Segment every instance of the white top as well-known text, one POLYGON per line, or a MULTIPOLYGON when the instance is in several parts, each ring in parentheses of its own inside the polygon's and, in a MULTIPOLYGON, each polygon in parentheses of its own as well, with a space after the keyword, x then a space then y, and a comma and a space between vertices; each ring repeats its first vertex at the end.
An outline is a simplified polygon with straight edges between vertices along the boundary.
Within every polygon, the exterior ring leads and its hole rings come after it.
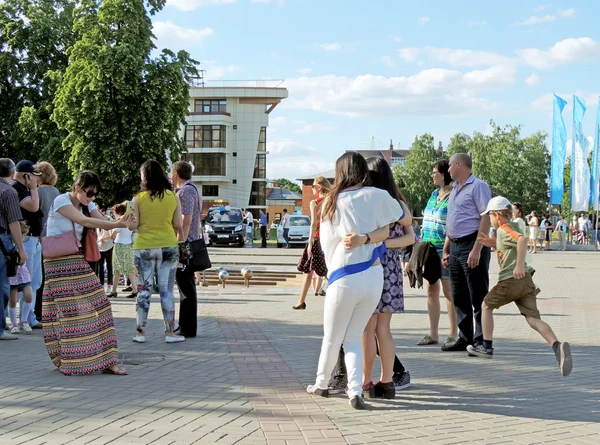
POLYGON ((582 232, 586 230, 586 228, 587 218, 581 217, 578 220, 578 230, 582 232))
POLYGON ((102 229, 95 229, 98 233, 98 241, 99 251, 102 252, 106 252, 113 248, 114 244, 113 240, 110 236, 110 231, 102 229), (100 239, 104 237, 108 237, 107 241, 101 242, 100 239))
POLYGON ((522 218, 518 217, 512 220, 513 222, 518 224, 518 226, 521 231, 523 235, 526 235, 526 224, 525 222, 522 218))
POLYGON ((114 241, 117 244, 132 244, 133 242, 133 232, 127 228, 115 228, 117 229, 113 229, 113 233, 116 233, 117 235, 114 241))
POLYGON ((253 216, 251 212, 249 210, 246 214, 247 221, 247 225, 249 225, 253 223, 253 216))
MULTIPOLYGON (((371 187, 364 187, 360 189, 342 192, 338 195, 336 212, 333 222, 328 219, 320 221, 320 240, 324 253, 329 274, 342 266, 364 262, 372 259, 373 251, 380 244, 369 244, 346 250, 342 242, 344 236, 349 233, 367 234, 386 225, 400 220, 404 216, 404 212, 400 204, 390 196, 387 191, 371 187)), ((325 205, 326 199, 323 204, 323 210, 325 205)))
POLYGON ((284 214, 281 220, 281 225, 282 223, 283 228, 289 228, 290 215, 286 213, 287 214, 284 214))
MULTIPOLYGON (((69 219, 57 212, 60 208, 70 205, 73 205, 69 193, 65 193, 60 195, 56 198, 50 211, 47 223, 47 236, 54 236, 63 234, 68 232, 73 231, 73 222, 69 219)), ((75 223, 75 232, 78 239, 81 240, 83 231, 83 226, 75 223)), ((93 202, 88 205, 88 210, 90 213, 97 208, 93 202)))

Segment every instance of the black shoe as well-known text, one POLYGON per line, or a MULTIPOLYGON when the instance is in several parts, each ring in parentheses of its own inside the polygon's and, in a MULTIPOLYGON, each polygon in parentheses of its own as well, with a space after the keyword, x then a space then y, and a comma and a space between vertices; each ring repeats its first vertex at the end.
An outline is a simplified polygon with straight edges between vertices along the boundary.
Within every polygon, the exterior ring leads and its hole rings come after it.
POLYGON ((441 347, 442 351, 451 352, 464 351, 468 350, 467 349, 468 344, 465 341, 460 338, 458 340, 453 343, 449 344, 445 344, 441 347))
POLYGON ((363 393, 365 398, 376 398, 375 386, 374 386, 373 382, 368 382, 370 383, 364 384, 362 386, 363 393))
POLYGON ((391 399, 395 399, 395 383, 393 382, 384 383, 379 381, 374 384, 375 396, 378 398, 391 399))
POLYGON ((572 361, 571 350, 570 346, 568 342, 563 342, 565 343, 560 343, 559 347, 555 354, 560 368, 561 373, 563 376, 567 376, 571 373, 573 365, 572 361))
POLYGON ((327 398, 329 397, 329 390, 327 389, 321 389, 317 387, 315 386, 317 385, 309 385, 307 388, 307 393, 327 398))
POLYGON ((302 310, 306 309, 306 303, 301 303, 301 304, 294 306, 293 305, 293 309, 298 310, 302 310))
POLYGON ((123 292, 131 292, 133 290, 131 286, 129 286, 125 288, 124 287, 123 292))
POLYGON ((359 410, 363 410, 367 408, 362 397, 360 396, 355 396, 351 398, 349 402, 351 406, 355 409, 359 410))
POLYGON ((113 292, 109 294, 108 293, 108 298, 114 298, 118 297, 118 293, 117 292, 113 292))
POLYGON ((133 293, 131 294, 126 296, 126 298, 133 299, 133 298, 137 298, 137 293, 133 293))
POLYGON ((474 357, 478 357, 487 358, 491 359, 493 356, 493 348, 487 349, 482 345, 477 344, 479 345, 468 345, 467 348, 468 355, 474 357))

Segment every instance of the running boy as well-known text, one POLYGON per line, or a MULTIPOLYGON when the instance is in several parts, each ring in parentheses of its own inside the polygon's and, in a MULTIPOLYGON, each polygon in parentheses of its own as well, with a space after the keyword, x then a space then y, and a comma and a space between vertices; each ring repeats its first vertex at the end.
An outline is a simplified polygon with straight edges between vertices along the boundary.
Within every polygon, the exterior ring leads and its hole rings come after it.
POLYGON ((572 369, 572 360, 570 346, 567 342, 560 343, 549 325, 541 320, 536 301, 536 296, 539 292, 532 280, 534 269, 525 262, 527 250, 527 240, 520 230, 517 223, 511 223, 511 204, 509 200, 503 197, 495 197, 489 201, 486 211, 481 216, 489 215, 492 225, 497 231, 497 239, 490 238, 487 234, 480 234, 478 240, 483 245, 496 249, 500 267, 498 282, 485 298, 482 307, 482 322, 484 345, 468 345, 467 350, 469 355, 488 358, 492 358, 493 352, 492 342, 493 332, 493 311, 511 302, 515 302, 521 313, 525 318, 529 325, 543 337, 553 349, 563 376, 568 376, 572 369))

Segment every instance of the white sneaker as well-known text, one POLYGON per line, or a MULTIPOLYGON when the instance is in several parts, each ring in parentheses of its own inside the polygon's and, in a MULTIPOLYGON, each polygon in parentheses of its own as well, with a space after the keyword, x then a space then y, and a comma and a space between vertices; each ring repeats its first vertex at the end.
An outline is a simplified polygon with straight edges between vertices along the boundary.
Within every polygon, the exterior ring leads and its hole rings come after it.
POLYGON ((12 334, 4 331, 2 330, 0 330, 0 340, 14 340, 18 339, 18 336, 12 334))
POLYGON ((165 342, 168 343, 176 343, 185 341, 185 337, 181 336, 173 336, 175 337, 169 336, 165 336, 165 342))
POLYGON ((145 340, 145 336, 141 335, 136 335, 133 339, 134 342, 139 343, 145 343, 146 339, 145 340))
POLYGON ((12 333, 10 334, 19 334, 20 332, 20 327, 17 325, 16 325, 12 327, 10 332, 12 333))
POLYGON ((22 323, 22 326, 21 326, 24 332, 31 333, 32 331, 32 327, 28 324, 30 323, 22 323))

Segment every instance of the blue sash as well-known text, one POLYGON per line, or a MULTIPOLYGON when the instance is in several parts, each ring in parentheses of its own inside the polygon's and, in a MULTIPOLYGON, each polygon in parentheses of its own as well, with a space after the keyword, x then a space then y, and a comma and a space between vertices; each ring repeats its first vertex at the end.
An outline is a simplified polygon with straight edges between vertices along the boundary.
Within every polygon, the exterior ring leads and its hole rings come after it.
POLYGON ((385 243, 381 243, 381 245, 374 249, 372 257, 370 260, 364 262, 343 266, 333 271, 329 276, 328 281, 328 285, 330 285, 337 280, 345 276, 359 273, 364 271, 368 269, 378 260, 382 261, 387 249, 385 243))

